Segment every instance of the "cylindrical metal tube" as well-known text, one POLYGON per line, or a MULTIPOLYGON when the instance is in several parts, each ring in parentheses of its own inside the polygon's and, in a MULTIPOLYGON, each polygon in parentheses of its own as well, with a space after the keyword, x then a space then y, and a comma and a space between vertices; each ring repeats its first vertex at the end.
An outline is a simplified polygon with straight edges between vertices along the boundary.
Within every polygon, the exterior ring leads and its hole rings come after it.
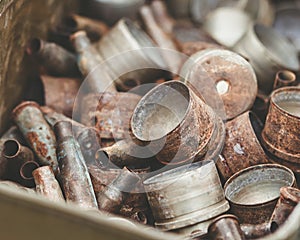
POLYGON ((27 51, 27 54, 31 55, 43 69, 41 72, 43 72, 53 76, 64 77, 76 77, 80 76, 80 72, 78 68, 75 55, 74 55, 58 45, 54 43, 49 43, 37 38, 34 38, 29 41, 26 51, 27 51))
POLYGON ((155 0, 151 2, 151 5, 150 5, 156 21, 158 25, 162 28, 164 32, 168 34, 172 34, 173 29, 175 22, 175 20, 168 14, 168 10, 166 5, 164 1, 159 0, 155 0))
POLYGON ((112 213, 116 213, 121 209, 121 205, 124 201, 127 195, 125 194, 131 191, 139 180, 139 178, 135 173, 131 172, 126 168, 123 168, 123 169, 118 177, 109 185, 104 188, 103 191, 97 194, 97 198, 99 206, 99 209, 108 212, 112 213))
POLYGON ((59 160, 60 174, 61 179, 65 197, 68 202, 72 202, 83 208, 96 208, 98 207, 96 199, 91 180, 89 175, 88 170, 81 152, 80 147, 78 143, 72 134, 72 126, 70 122, 62 121, 55 124, 54 128, 57 138, 58 142, 57 149, 57 155, 59 160))
POLYGON ((55 178, 54 174, 52 170, 49 166, 46 166, 38 168, 32 172, 36 186, 36 192, 42 195, 47 198, 51 201, 56 202, 64 201, 64 197, 62 191, 58 182, 55 178))
POLYGON ((270 223, 268 222, 260 224, 241 224, 241 229, 244 234, 247 240, 248 239, 254 239, 261 238, 271 233, 270 227, 270 223))
POLYGON ((32 149, 35 153, 41 165, 50 165, 55 173, 58 169, 58 164, 56 154, 56 141, 55 136, 52 130, 44 118, 42 113, 38 104, 34 102, 24 102, 19 105, 13 110, 13 118, 15 122, 18 126, 23 135, 32 149))
POLYGON ((296 206, 300 201, 300 190, 290 187, 282 187, 280 190, 280 197, 274 210, 270 220, 271 228, 271 232, 275 232, 281 225, 283 225, 296 206))
POLYGON ((282 87, 293 86, 296 82, 296 76, 293 72, 286 70, 281 70, 283 71, 278 71, 275 78, 273 89, 275 90, 282 87))
POLYGON ((237 217, 233 215, 222 215, 216 219, 209 225, 208 232, 209 235, 212 240, 244 240, 246 239, 243 232, 242 231, 237 217))
POLYGON ((116 92, 116 89, 114 85, 114 80, 117 80, 113 76, 109 68, 103 63, 103 59, 92 45, 85 32, 84 31, 80 31, 73 34, 70 38, 77 53, 77 63, 82 74, 86 79, 86 83, 88 87, 90 92, 98 93, 107 91, 112 92, 116 92))
POLYGON ((25 145, 26 143, 26 141, 22 135, 22 134, 17 126, 13 126, 11 127, 1 136, 0 141, 4 141, 3 142, 6 140, 11 139, 18 141, 20 144, 25 145))

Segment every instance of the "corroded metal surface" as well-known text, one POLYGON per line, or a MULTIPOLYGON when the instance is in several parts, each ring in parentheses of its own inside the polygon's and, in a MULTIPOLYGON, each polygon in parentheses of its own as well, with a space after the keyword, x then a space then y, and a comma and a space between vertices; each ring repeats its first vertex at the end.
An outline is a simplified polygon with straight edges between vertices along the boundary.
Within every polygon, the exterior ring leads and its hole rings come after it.
POLYGON ((232 215, 222 215, 213 221, 210 225, 208 229, 208 233, 211 239, 224 240, 244 240, 246 239, 243 232, 242 231, 238 220, 236 216, 232 215))
POLYGON ((224 147, 220 156, 216 163, 219 171, 221 175, 222 179, 226 180, 235 173, 239 171, 248 167, 269 162, 269 160, 262 147, 259 140, 262 128, 262 124, 256 117, 252 112, 246 112, 238 117, 226 123, 226 134, 224 147))
POLYGON ((57 154, 59 163, 60 171, 60 176, 62 180, 62 185, 65 197, 68 202, 72 202, 79 206, 83 208, 90 209, 97 209, 98 205, 86 164, 85 162, 78 143, 72 134, 72 126, 70 122, 62 121, 57 123, 54 127, 58 143, 57 148, 57 154))
POLYGON ((32 78, 34 70, 31 63, 26 58, 24 50, 28 40, 33 36, 38 37, 46 37, 49 27, 57 24, 62 16, 72 10, 76 9, 78 2, 73 0, 61 1, 56 0, 52 1, 41 1, 37 0, 29 1, 22 0, 18 1, 6 0, 2 0, 0 3, 0 27, 1 31, 0 38, 1 46, 0 63, 0 94, 1 98, 0 105, 0 132, 2 132, 5 126, 7 126, 9 114, 13 107, 20 101, 23 94, 27 87, 28 80, 32 78))
POLYGON ((37 169, 33 171, 33 175, 36 186, 36 192, 42 195, 47 198, 51 201, 57 202, 64 201, 64 199, 62 191, 58 182, 55 178, 54 174, 52 170, 49 166, 45 166, 37 169))
POLYGON ((293 172, 289 169, 283 166, 276 164, 263 164, 247 168, 233 175, 226 183, 224 187, 226 199, 230 202, 230 211, 240 219, 240 223, 253 224, 258 224, 266 222, 269 220, 275 207, 277 201, 280 195, 280 188, 284 186, 295 186, 296 182, 293 172))

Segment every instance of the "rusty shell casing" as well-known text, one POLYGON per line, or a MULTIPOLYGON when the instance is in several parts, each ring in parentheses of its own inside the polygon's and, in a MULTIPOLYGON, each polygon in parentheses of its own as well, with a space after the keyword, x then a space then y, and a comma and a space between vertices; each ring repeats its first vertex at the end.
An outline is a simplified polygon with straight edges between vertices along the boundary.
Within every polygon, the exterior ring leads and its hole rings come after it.
POLYGON ((61 77, 81 77, 80 72, 77 65, 76 56, 66 50, 60 46, 54 43, 46 42, 38 38, 34 38, 29 41, 28 45, 26 50, 28 54, 32 56, 42 68, 42 73, 54 76, 61 77))
POLYGON ((10 181, 0 181, 0 186, 3 186, 8 187, 12 189, 13 189, 18 192, 23 192, 24 194, 24 192, 32 194, 36 194, 35 189, 31 188, 25 187, 17 183, 10 181))
POLYGON ((0 141, 0 142, 4 142, 4 141, 9 139, 13 139, 19 142, 20 144, 25 145, 26 145, 26 141, 22 135, 22 134, 17 126, 13 126, 11 127, 1 136, 0 141))
POLYGON ((62 121, 55 124, 54 128, 57 138, 58 142, 57 149, 57 153, 60 169, 60 175, 63 189, 65 197, 68 202, 72 202, 83 208, 90 209, 88 208, 94 209, 98 208, 96 197, 93 188, 90 176, 78 143, 76 139, 72 135, 72 126, 70 122, 62 121))
POLYGON ((270 105, 269 110, 264 128, 262 132, 262 143, 266 150, 277 157, 281 159, 285 162, 294 164, 299 165, 300 163, 300 117, 300 87, 286 87, 277 90, 272 93, 270 100, 270 105))
POLYGON ((273 89, 275 90, 279 88, 291 86, 294 86, 296 83, 296 76, 293 72, 286 70, 281 70, 283 71, 278 71, 275 78, 273 89))
POLYGON ((208 233, 211 239, 226 240, 233 240, 231 239, 238 240, 244 240, 246 239, 243 232, 242 231, 238 220, 236 216, 227 214, 229 215, 223 215, 217 218, 210 224, 208 229, 208 233))
POLYGON ((204 223, 214 218, 229 210, 229 204, 225 199, 224 192, 221 185, 217 170, 213 161, 206 161, 204 162, 194 163, 190 165, 186 165, 170 170, 154 176, 144 181, 144 185, 148 199, 155 221, 155 226, 166 231, 174 230, 187 227, 191 227, 196 224, 203 224, 199 228, 203 233, 207 233, 207 229, 208 225, 204 223), (203 188, 198 186, 206 186, 203 188))
POLYGON ((75 100, 81 84, 79 79, 65 78, 57 78, 49 76, 42 75, 41 78, 44 87, 45 105, 52 108, 56 111, 64 114, 69 117, 72 117, 72 113, 74 105, 75 100))
POLYGON ((162 28, 164 32, 168 34, 172 34, 173 28, 175 23, 175 19, 174 19, 169 15, 167 7, 164 1, 159 0, 155 0, 151 2, 150 6, 153 13, 156 21, 158 25, 162 28))
POLYGON ((226 199, 230 202, 230 212, 239 218, 241 224, 260 224, 269 221, 280 194, 280 188, 283 186, 295 186, 296 182, 293 172, 289 169, 281 165, 275 164, 262 164, 247 168, 238 172, 228 179, 224 186, 226 199))
POLYGON ((290 187, 282 187, 280 190, 280 196, 270 220, 271 227, 271 231, 273 232, 277 230, 281 225, 283 225, 296 206, 300 201, 300 190, 290 187))
POLYGON ((65 19, 64 23, 69 30, 73 32, 81 31, 81 30, 86 32, 88 37, 93 41, 97 41, 104 35, 109 31, 109 27, 103 22, 98 20, 96 20, 82 16, 75 14, 71 15, 65 19))
POLYGON ((269 162, 269 158, 265 153, 259 141, 261 132, 263 126, 259 119, 251 112, 247 112, 226 123, 226 132, 225 143, 222 151, 216 163, 218 169, 221 176, 222 180, 226 180, 230 177, 235 173, 241 170, 252 166, 269 162))
POLYGON ((58 182, 56 179, 54 174, 52 170, 49 166, 46 166, 38 168, 32 172, 36 186, 36 192, 42 195, 51 201, 55 202, 59 202, 64 201, 64 197, 62 191, 58 182))
POLYGON ((203 98, 209 106, 213 108, 218 115, 223 119, 229 120, 234 118, 251 108, 255 100, 257 93, 257 81, 255 73, 251 65, 244 58, 237 54, 228 50, 220 49, 208 49, 194 54, 186 61, 181 70, 180 76, 182 76, 181 80, 191 87, 199 97, 203 98))
POLYGON ((111 92, 115 92, 117 91, 114 84, 115 79, 110 69, 103 63, 103 59, 96 49, 91 43, 84 31, 79 31, 71 35, 70 39, 77 53, 77 63, 80 70, 85 79, 89 91, 91 92, 98 93, 107 91, 111 92))
POLYGON ((125 167, 136 168, 145 167, 149 166, 149 163, 153 157, 153 153, 146 147, 140 146, 131 141, 126 140, 122 140, 117 142, 112 146, 99 149, 96 154, 96 161, 98 165, 102 167, 115 166, 122 168, 125 167))
POLYGON ((105 187, 102 192, 98 193, 97 198, 100 211, 101 210, 112 213, 116 213, 119 212, 119 211, 122 206, 123 201, 124 203, 126 196, 125 192, 126 193, 130 192, 135 186, 139 179, 138 175, 134 174, 134 173, 129 171, 127 168, 123 168, 119 176, 109 185, 105 187))
POLYGON ((73 134, 77 140, 79 144, 86 163, 88 165, 95 163, 95 155, 97 151, 100 147, 100 144, 101 140, 98 131, 94 128, 87 127, 60 113, 58 113, 51 109, 47 107, 41 107, 41 109, 44 114, 45 118, 52 128, 54 128, 54 126, 57 122, 62 121, 67 121, 71 122, 73 134))
MULTIPOLYGON (((164 32, 158 23, 157 23, 151 8, 152 7, 144 5, 146 6, 141 7, 139 12, 144 25, 146 30, 149 35, 156 43, 160 48, 173 50, 174 51, 178 51, 178 49, 176 45, 173 41, 171 37, 171 36, 164 32)), ((171 52, 162 52, 162 56, 164 59, 168 67, 169 71, 176 75, 178 72, 182 64, 182 60, 180 55, 174 54, 169 53, 171 52)))
POLYGON ((109 67, 116 76, 122 76, 114 82, 117 84, 121 81, 121 82, 126 79, 139 79, 142 84, 151 82, 163 74, 163 69, 167 69, 167 66, 162 57, 161 51, 156 48, 157 46, 147 34, 132 21, 126 18, 123 18, 115 24, 113 28, 97 43, 95 45, 100 54, 106 61, 109 67))
POLYGON ((9 139, 4 142, 4 146, 2 154, 7 160, 7 166, 6 175, 5 179, 11 180, 16 182, 24 186, 29 187, 34 187, 34 183, 32 175, 32 171, 39 166, 34 160, 35 160, 33 152, 28 148, 20 144, 17 140, 9 139))
POLYGON ((48 124, 44 118, 43 114, 40 109, 40 107, 37 103, 28 101, 20 104, 13 110, 13 118, 15 122, 18 126, 20 130, 37 157, 41 165, 50 165, 55 173, 57 172, 58 168, 58 164, 56 154, 56 141, 55 136, 51 128, 48 124))
POLYGON ((248 239, 254 239, 261 238, 271 233, 270 227, 270 223, 268 222, 260 224, 241 224, 241 229, 244 234, 247 240, 248 239))
POLYGON ((263 93, 264 92, 258 91, 258 93, 256 97, 255 101, 251 110, 256 114, 263 123, 265 122, 269 107, 269 103, 270 97, 263 93))
POLYGON ((259 24, 256 24, 249 28, 248 27, 248 31, 239 41, 233 48, 234 51, 249 59, 256 73, 258 84, 259 89, 268 95, 272 91, 274 83, 275 76, 277 72, 283 69, 294 71, 299 71, 299 62, 296 48, 283 36, 277 32, 273 29, 259 24))
POLYGON ((89 127, 95 127, 99 132, 101 139, 123 139, 129 136, 130 119, 135 108, 141 98, 140 96, 135 94, 129 93, 112 93, 107 92, 100 94, 89 94, 84 97, 81 106, 81 123, 89 127))
POLYGON ((228 48, 233 47, 246 32, 252 22, 252 20, 249 15, 242 10, 235 8, 225 7, 221 7, 211 12, 207 17, 203 25, 204 30, 215 40, 220 44, 228 48))
POLYGON ((173 80, 159 85, 154 88, 141 99, 134 111, 131 121, 131 127, 134 137, 143 144, 152 142, 146 147, 153 152, 158 160, 162 163, 176 165, 185 162, 199 160, 207 151, 208 146, 214 132, 217 118, 213 110, 200 99, 188 86, 181 82, 173 80))

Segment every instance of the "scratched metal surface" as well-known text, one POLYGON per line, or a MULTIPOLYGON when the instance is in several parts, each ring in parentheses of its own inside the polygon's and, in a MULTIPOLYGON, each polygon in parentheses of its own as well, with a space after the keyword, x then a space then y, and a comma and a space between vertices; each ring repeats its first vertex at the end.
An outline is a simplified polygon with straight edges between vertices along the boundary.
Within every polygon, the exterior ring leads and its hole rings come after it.
POLYGON ((32 0, 28 1, 24 0, 0 0, 0 75, 0 132, 1 134, 10 121, 10 113, 12 109, 22 98, 23 93, 25 92, 28 81, 33 77, 33 68, 25 55, 24 47, 30 37, 46 37, 49 27, 54 25, 59 21, 61 17, 77 7, 77 0, 66 0, 62 1, 58 0, 49 0, 45 1, 37 0, 32 0))

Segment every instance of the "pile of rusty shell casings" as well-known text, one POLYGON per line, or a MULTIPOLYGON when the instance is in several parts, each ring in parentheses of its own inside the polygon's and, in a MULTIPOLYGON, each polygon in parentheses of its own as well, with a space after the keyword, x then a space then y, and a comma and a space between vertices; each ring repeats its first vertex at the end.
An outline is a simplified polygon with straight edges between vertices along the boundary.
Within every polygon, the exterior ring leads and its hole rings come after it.
POLYGON ((275 76, 278 71, 284 69, 294 71, 299 71, 299 62, 296 49, 285 37, 281 35, 273 29, 259 24, 254 24, 252 27, 248 28, 248 32, 237 42, 233 48, 234 51, 240 54, 248 59, 255 70, 258 82, 259 89, 267 94, 269 94, 272 90, 274 83, 275 76))
POLYGON ((223 215, 215 219, 209 226, 208 230, 208 234, 210 237, 210 239, 227 240, 244 240, 246 239, 243 232, 242 231, 237 217, 233 215, 223 215))
POLYGON ((114 84, 115 77, 109 67, 107 67, 103 60, 103 59, 96 49, 91 43, 91 42, 84 31, 79 31, 70 36, 70 40, 75 48, 77 55, 77 63, 80 70, 82 74, 85 79, 85 87, 87 87, 89 92, 94 92, 96 93, 108 91, 111 92, 115 92, 117 91, 114 84))
POLYGON ((206 234, 208 225, 214 218, 229 210, 229 205, 225 198, 218 174, 214 162, 210 161, 203 161, 205 162, 195 163, 190 165, 186 165, 167 171, 152 177, 144 181, 144 185, 148 199, 155 221, 155 226, 160 229, 167 231, 176 230, 176 231, 185 229, 185 234, 190 235, 196 227, 202 234, 206 234), (191 231, 187 234, 190 227, 191 231))
POLYGON ((60 202, 65 200, 62 191, 58 182, 56 179, 52 169, 48 166, 44 166, 34 170, 32 174, 33 175, 36 187, 36 192, 40 194, 45 197, 51 201, 56 202, 60 202))
POLYGON ((89 0, 84 4, 86 4, 85 8, 86 14, 92 17, 93 18, 100 19, 106 22, 110 25, 112 25, 122 18, 127 17, 127 18, 136 19, 139 10, 141 6, 143 6, 145 2, 145 0, 133 0, 129 1, 119 0, 110 1, 102 0, 89 0))
POLYGON ((253 113, 249 111, 226 123, 226 134, 224 146, 219 158, 216 162, 217 167, 221 176, 222 180, 226 180, 234 174, 243 169, 256 165, 270 162, 269 158, 265 153, 260 143, 260 136, 263 126, 259 119, 253 113))
POLYGON ((273 213, 271 217, 270 221, 271 227, 270 225, 271 233, 275 231, 285 222, 296 206, 300 201, 300 190, 295 188, 289 187, 282 187, 280 190, 280 197, 277 203, 273 213))
POLYGON ((35 158, 33 152, 28 147, 21 145, 17 140, 9 139, 4 142, 4 146, 2 154, 7 160, 7 164, 6 175, 5 179, 14 181, 24 186, 29 187, 34 187, 34 183, 32 173, 33 170, 39 167, 38 163, 35 162, 35 158))
POLYGON ((285 162, 289 165, 287 166, 293 165, 292 170, 299 172, 300 155, 300 148, 299 150, 300 142, 299 134, 300 132, 299 128, 300 122, 300 87, 286 87, 277 90, 272 93, 270 100, 270 105, 269 110, 264 128, 262 134, 262 143, 266 150, 276 157, 280 159, 285 166, 285 162))
POLYGON ((151 142, 147 147, 161 163, 175 165, 185 162, 190 162, 198 160, 205 155, 208 150, 209 143, 216 130, 216 126, 218 118, 210 107, 203 102, 188 86, 181 82, 177 81, 169 81, 155 87, 142 98, 134 111, 131 121, 131 126, 132 132, 137 141, 145 144, 151 142))
MULTIPOLYGON (((166 64, 162 58, 161 53, 150 37, 132 21, 128 19, 121 19, 95 46, 104 60, 105 60, 108 66, 116 76, 121 76, 120 81, 128 79, 139 79, 143 85, 143 83, 151 82, 162 74, 163 69, 168 69, 166 64)), ((117 85, 119 80, 115 80, 117 85)))
POLYGON ((80 31, 85 31, 87 35, 91 41, 97 41, 109 31, 109 28, 104 22, 97 20, 89 18, 75 14, 72 14, 66 18, 63 23, 63 24, 67 31, 75 32, 80 31))
POLYGON ((47 74, 52 76, 65 77, 80 77, 81 75, 77 65, 76 56, 55 43, 49 43, 37 38, 33 38, 29 42, 26 50, 28 55, 32 56, 35 60, 41 67, 41 74, 47 74))
POLYGON ((254 70, 250 64, 243 58, 239 55, 228 50, 216 49, 208 49, 194 54, 186 61, 181 70, 180 76, 182 76, 182 80, 192 88, 199 97, 204 98, 208 105, 213 108, 218 115, 223 119, 232 119, 251 108, 255 100, 257 93, 257 82, 254 70))
POLYGON ((107 212, 114 213, 118 213, 120 210, 127 196, 126 193, 129 193, 136 185, 139 180, 139 179, 138 175, 133 172, 129 171, 127 168, 123 168, 119 175, 116 179, 114 179, 112 183, 106 186, 102 191, 97 194, 97 199, 99 207, 99 209, 107 212))
POLYGON ((61 180, 64 193, 67 202, 72 202, 83 208, 90 209, 97 209, 98 206, 95 194, 93 188, 90 176, 78 142, 73 136, 72 131, 72 126, 70 122, 62 121, 55 124, 54 129, 57 139, 57 154, 59 162, 60 173, 59 173, 61 180))
POLYGON ((41 165, 50 165, 56 174, 58 170, 58 165, 56 153, 56 139, 54 133, 51 128, 46 121, 40 109, 40 107, 37 103, 28 101, 20 103, 13 111, 12 116, 14 121, 17 125, 31 148, 33 150, 41 165))
POLYGON ((260 224, 269 221, 278 199, 280 195, 280 188, 284 186, 295 186, 296 182, 294 174, 290 169, 278 164, 261 164, 263 165, 258 165, 247 168, 238 172, 228 179, 224 186, 226 199, 230 202, 230 212, 238 217, 238 218, 242 224, 260 224))
POLYGON ((78 92, 80 88, 81 82, 79 79, 69 78, 59 78, 43 75, 40 77, 43 84, 44 90, 44 95, 45 105, 52 108, 56 111, 64 114, 69 117, 71 117, 75 100, 77 96, 78 92))
POLYGON ((85 125, 89 127, 95 127, 98 131, 100 135, 101 139, 123 139, 129 136, 130 119, 132 115, 134 109, 141 98, 139 95, 131 93, 126 93, 118 92, 114 93, 108 92, 96 94, 89 94, 84 97, 81 103, 81 117, 80 122, 85 125))

